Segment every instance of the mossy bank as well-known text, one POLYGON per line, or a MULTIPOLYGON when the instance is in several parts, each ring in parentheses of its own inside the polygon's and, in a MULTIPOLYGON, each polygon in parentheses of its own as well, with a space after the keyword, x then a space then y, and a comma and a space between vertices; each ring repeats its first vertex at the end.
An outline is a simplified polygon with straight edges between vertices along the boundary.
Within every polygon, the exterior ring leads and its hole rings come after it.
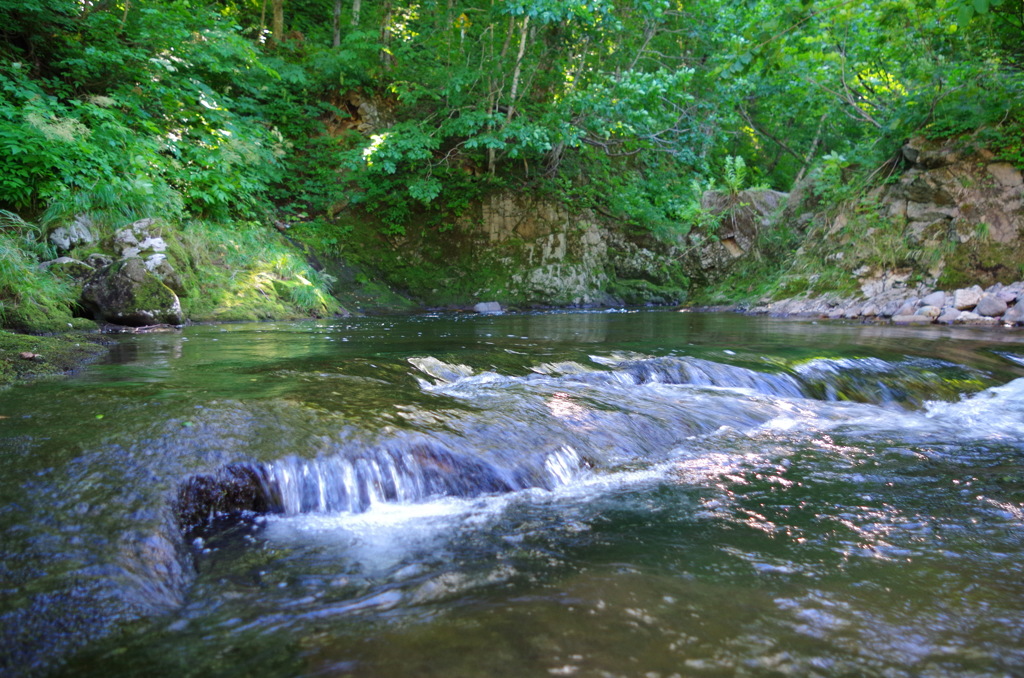
POLYGON ((73 372, 106 353, 106 349, 100 342, 98 334, 88 335, 76 331, 69 334, 57 336, 36 336, 21 334, 0 330, 0 386, 7 385, 22 379, 59 376, 73 372))

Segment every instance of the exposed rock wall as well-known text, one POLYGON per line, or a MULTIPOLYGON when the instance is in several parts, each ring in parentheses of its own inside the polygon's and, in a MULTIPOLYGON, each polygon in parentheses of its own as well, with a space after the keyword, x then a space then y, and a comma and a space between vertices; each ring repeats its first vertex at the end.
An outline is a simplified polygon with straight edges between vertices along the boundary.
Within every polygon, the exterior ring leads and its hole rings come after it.
POLYGON ((735 263, 751 252, 761 231, 772 226, 773 221, 788 199, 788 194, 771 190, 751 189, 734 193, 710 190, 705 192, 701 199, 701 207, 711 216, 715 223, 710 233, 698 229, 688 234, 686 264, 691 273, 700 281, 713 282, 726 273, 735 263))
MULTIPOLYGON (((877 187, 871 194, 884 217, 903 226, 903 236, 908 247, 925 255, 920 259, 931 263, 927 267, 918 261, 917 271, 883 270, 876 266, 858 271, 865 294, 870 296, 881 281, 918 272, 926 284, 949 288, 975 284, 987 286, 997 283, 1008 283, 1020 278, 1024 261, 1024 178, 1020 169, 996 159, 992 151, 962 141, 939 143, 915 137, 902 148, 902 157, 908 166, 896 182, 877 187)), ((851 215, 841 214, 838 219, 852 219, 851 215)))
POLYGON ((684 295, 679 276, 681 269, 667 246, 654 241, 627 237, 618 229, 588 210, 573 212, 568 205, 539 197, 503 192, 489 195, 479 205, 477 211, 463 218, 458 225, 459 229, 470 236, 475 255, 481 262, 493 264, 492 270, 506 272, 504 278, 491 280, 488 292, 504 303, 522 304, 582 306, 679 302, 684 295))
MULTIPOLYGON (((805 248, 818 248, 827 261, 848 266, 860 289, 860 296, 841 295, 788 299, 760 305, 753 310, 773 314, 890 321, 905 324, 932 323, 986 325, 1024 323, 1024 247, 1024 176, 1019 168, 997 160, 994 153, 963 140, 936 142, 916 137, 903 146, 900 159, 906 168, 894 181, 882 184, 870 192, 869 199, 834 215, 823 231, 826 240, 805 243, 805 248), (878 261, 902 259, 898 265, 882 265, 878 261), (866 216, 874 221, 850 229, 866 216), (892 256, 892 250, 901 250, 901 257, 892 256)), ((795 196, 784 217, 802 223, 819 222, 828 209, 800 214, 795 196)))
POLYGON ((942 239, 953 238, 966 243, 983 224, 989 239, 999 243, 1019 242, 1024 224, 1024 179, 1020 170, 1005 162, 996 161, 993 153, 987 149, 964 149, 953 143, 937 144, 917 137, 905 145, 901 153, 911 166, 895 184, 880 191, 881 197, 888 205, 889 215, 906 218, 908 235, 926 244, 938 244, 942 239))

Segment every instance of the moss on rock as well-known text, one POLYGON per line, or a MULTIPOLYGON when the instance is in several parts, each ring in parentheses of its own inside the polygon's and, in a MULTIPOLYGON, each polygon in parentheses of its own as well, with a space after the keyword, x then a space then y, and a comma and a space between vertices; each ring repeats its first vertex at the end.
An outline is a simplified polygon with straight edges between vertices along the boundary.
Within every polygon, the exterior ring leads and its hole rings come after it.
POLYGON ((936 284, 939 289, 956 289, 976 284, 986 287, 996 283, 1008 284, 1021 278, 1024 259, 1024 243, 1019 242, 1008 244, 976 239, 960 245, 946 258, 944 269, 936 284))
POLYGON ((78 369, 106 352, 106 348, 91 338, 78 333, 59 336, 42 336, 18 334, 0 330, 0 385, 6 385, 19 379, 67 374, 78 369))

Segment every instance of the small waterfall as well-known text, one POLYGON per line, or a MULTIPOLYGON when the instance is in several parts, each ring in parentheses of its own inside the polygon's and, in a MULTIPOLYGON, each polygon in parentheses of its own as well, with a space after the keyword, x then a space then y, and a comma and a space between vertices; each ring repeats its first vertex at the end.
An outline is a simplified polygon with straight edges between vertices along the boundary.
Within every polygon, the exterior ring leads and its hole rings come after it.
POLYGON ((916 359, 894 362, 873 358, 853 358, 849 359, 817 359, 798 365, 794 369, 807 397, 830 401, 848 401, 877 404, 899 404, 906 407, 919 408, 927 402, 936 400, 953 401, 964 395, 980 391, 991 384, 984 374, 965 367, 934 359, 916 359))
POLYGON ((611 368, 611 373, 592 372, 579 374, 574 378, 589 381, 612 379, 627 385, 638 385, 656 383, 743 389, 766 395, 787 398, 807 398, 830 401, 847 401, 877 404, 898 404, 917 409, 930 400, 954 400, 992 385, 991 381, 979 371, 937 359, 915 359, 893 362, 876 358, 816 359, 795 366, 787 373, 771 373, 689 357, 626 359, 595 357, 591 360, 611 368))
POLYGON ((179 521, 185 529, 190 529, 219 514, 244 512, 297 514, 338 512, 359 513, 369 510, 374 504, 419 502, 436 497, 469 497, 534 488, 551 489, 571 482, 587 464, 573 448, 564 446, 538 459, 532 455, 524 455, 518 464, 506 466, 480 458, 468 451, 458 452, 436 440, 395 438, 377 447, 339 452, 309 460, 293 456, 266 463, 233 464, 212 475, 192 476, 179 491, 179 521))
POLYGON ((917 409, 934 400, 952 400, 986 386, 983 374, 939 360, 910 360, 894 363, 875 358, 815 359, 782 372, 761 371, 689 357, 647 357, 631 355, 590 358, 605 370, 573 363, 545 364, 525 376, 508 376, 490 372, 475 373, 469 366, 447 364, 432 357, 408 361, 436 382, 419 379, 422 390, 468 401, 477 409, 448 420, 447 430, 395 431, 374 443, 325 439, 315 458, 292 455, 264 463, 232 464, 214 474, 190 477, 179 492, 179 520, 187 530, 218 514, 244 511, 292 514, 342 512, 359 514, 378 504, 422 502, 437 497, 470 497, 536 488, 553 489, 573 482, 590 466, 611 469, 624 464, 651 463, 670 454, 687 439, 712 433, 724 425, 745 431, 771 420, 794 399, 891 404, 917 409))
POLYGON ((650 383, 657 383, 746 389, 763 394, 784 397, 800 397, 802 393, 800 383, 791 375, 768 373, 701 359, 685 357, 679 358, 671 357, 621 361, 594 356, 591 360, 612 367, 616 379, 622 383, 639 385, 650 383))
POLYGON ((311 512, 364 512, 374 504, 397 502, 417 502, 435 496, 469 497, 483 494, 508 492, 535 486, 549 488, 568 480, 568 475, 557 461, 551 469, 546 465, 539 469, 524 467, 505 468, 467 453, 459 453, 439 442, 427 439, 395 439, 377 448, 361 451, 355 456, 336 454, 311 460, 289 457, 263 466, 266 473, 266 493, 272 507, 287 514, 311 512))

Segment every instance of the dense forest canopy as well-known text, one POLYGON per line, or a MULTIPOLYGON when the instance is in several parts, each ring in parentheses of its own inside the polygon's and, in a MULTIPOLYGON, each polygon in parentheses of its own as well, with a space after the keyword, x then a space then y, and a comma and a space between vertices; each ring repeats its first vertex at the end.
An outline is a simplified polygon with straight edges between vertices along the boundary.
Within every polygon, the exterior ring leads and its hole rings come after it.
POLYGON ((372 216, 381 234, 401 234, 410 228, 440 228, 477 196, 503 186, 554 194, 582 206, 592 206, 657 235, 688 228, 701 192, 710 185, 762 185, 785 190, 815 167, 878 167, 911 135, 943 137, 977 133, 1006 160, 1024 165, 1024 0, 743 1, 633 0, 424 0, 420 2, 342 0, 0 0, 0 204, 10 228, 54 224, 86 211, 99 221, 151 215, 249 223, 302 222, 329 244, 343 228, 336 217, 349 210, 372 216))

